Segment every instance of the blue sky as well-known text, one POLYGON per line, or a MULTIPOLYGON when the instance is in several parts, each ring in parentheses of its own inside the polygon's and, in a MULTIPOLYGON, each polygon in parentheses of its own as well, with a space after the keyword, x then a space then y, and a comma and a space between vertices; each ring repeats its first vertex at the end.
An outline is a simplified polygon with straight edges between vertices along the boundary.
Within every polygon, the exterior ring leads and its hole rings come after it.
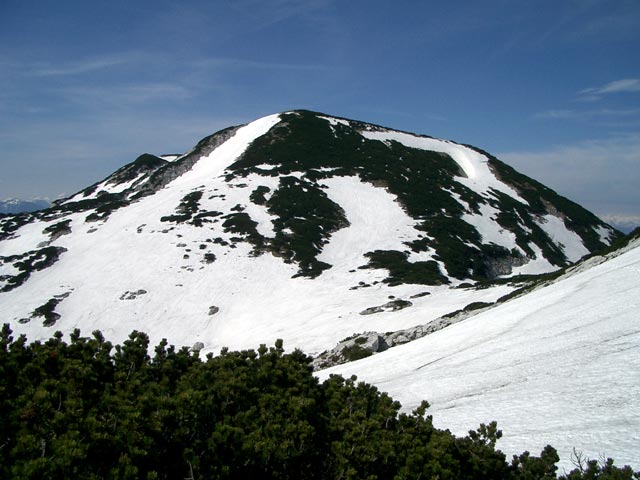
POLYGON ((146 1, 2 0, 0 10, 0 197, 57 197, 84 188, 145 152, 159 154, 186 151, 204 136, 229 125, 243 123, 271 113, 302 107, 471 144, 486 150, 601 215, 624 215, 640 219, 640 2, 608 0, 538 1, 501 0, 451 2, 324 0, 146 1))

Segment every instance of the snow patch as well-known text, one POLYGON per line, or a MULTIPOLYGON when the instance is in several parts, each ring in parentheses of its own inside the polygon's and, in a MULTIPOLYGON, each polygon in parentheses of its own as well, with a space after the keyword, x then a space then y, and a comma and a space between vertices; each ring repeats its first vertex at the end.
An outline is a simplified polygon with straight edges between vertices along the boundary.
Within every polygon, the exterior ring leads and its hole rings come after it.
MULTIPOLYGON (((353 176, 347 177, 334 177, 323 180, 323 184, 328 187, 325 192, 329 198, 343 208, 350 226, 335 232, 319 256, 318 260, 331 264, 336 271, 345 272, 367 264, 368 260, 363 254, 377 250, 389 250, 406 251, 410 248, 405 244, 421 237, 425 234, 415 228, 417 222, 404 212, 394 195, 381 188, 376 187, 353 176)), ((412 260, 431 260, 434 252, 426 252, 413 255, 412 260)))
POLYGON ((482 237, 482 243, 486 244, 491 243, 507 248, 509 251, 515 248, 523 253, 516 243, 516 235, 512 232, 503 228, 495 219, 500 211, 488 204, 479 204, 480 214, 470 213, 466 213, 462 215, 462 220, 474 227, 482 237))
POLYGON ((609 245, 613 242, 614 233, 612 229, 602 225, 597 225, 594 229, 599 236, 601 242, 609 245))
POLYGON ((580 236, 566 227, 561 218, 548 214, 535 220, 540 227, 555 243, 560 245, 565 255, 570 262, 575 262, 584 256, 590 254, 589 250, 585 247, 580 236))
POLYGON ((327 121, 333 126, 342 125, 346 126, 350 126, 350 123, 346 120, 332 117, 322 116, 319 115, 318 117, 327 121))

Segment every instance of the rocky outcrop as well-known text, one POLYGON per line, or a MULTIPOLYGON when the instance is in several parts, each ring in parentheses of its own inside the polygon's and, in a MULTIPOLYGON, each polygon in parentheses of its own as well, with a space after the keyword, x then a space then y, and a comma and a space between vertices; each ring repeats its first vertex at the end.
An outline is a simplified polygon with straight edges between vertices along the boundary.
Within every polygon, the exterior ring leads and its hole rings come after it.
POLYGON ((470 305, 461 310, 445 315, 426 324, 420 325, 407 329, 387 333, 367 332, 356 334, 341 341, 331 350, 323 352, 314 359, 312 364, 315 371, 367 357, 384 351, 390 348, 410 342, 440 330, 479 313, 493 307, 493 304, 486 304, 478 302, 470 305))

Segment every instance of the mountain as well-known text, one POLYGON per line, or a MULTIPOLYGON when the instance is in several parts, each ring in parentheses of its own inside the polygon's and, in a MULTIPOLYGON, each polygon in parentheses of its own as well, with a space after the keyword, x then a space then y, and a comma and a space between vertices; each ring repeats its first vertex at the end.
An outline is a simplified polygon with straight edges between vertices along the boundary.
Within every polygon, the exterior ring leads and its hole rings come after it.
POLYGON ((13 214, 27 212, 31 212, 48 208, 50 206, 50 202, 43 199, 23 200, 11 198, 1 201, 0 202, 0 214, 13 214))
POLYGON ((246 125, 227 128, 201 140, 191 151, 181 155, 142 155, 107 178, 37 213, 0 217, 0 309, 16 333, 25 333, 31 339, 48 338, 55 330, 89 332, 97 328, 114 341, 123 341, 134 328, 149 333, 152 343, 166 337, 173 343, 215 352, 222 347, 247 348, 284 338, 286 346, 317 355, 358 331, 387 332, 410 328, 466 307, 489 304, 515 290, 523 276, 551 272, 611 243, 620 234, 584 209, 477 148, 308 111, 294 111, 264 117, 246 125))
POLYGON ((620 464, 640 465, 638 446, 640 426, 640 332, 638 321, 640 290, 640 230, 636 230, 625 245, 605 255, 592 257, 567 270, 558 278, 530 292, 410 343, 361 360, 319 372, 321 380, 334 373, 346 376, 357 374, 359 379, 375 385, 401 402, 405 409, 412 410, 425 398, 430 402, 435 425, 450 428, 454 434, 463 434, 482 422, 496 420, 505 435, 497 446, 508 454, 529 450, 535 452, 549 443, 556 448, 567 471, 572 468, 570 461, 573 448, 591 458, 612 457, 620 464))

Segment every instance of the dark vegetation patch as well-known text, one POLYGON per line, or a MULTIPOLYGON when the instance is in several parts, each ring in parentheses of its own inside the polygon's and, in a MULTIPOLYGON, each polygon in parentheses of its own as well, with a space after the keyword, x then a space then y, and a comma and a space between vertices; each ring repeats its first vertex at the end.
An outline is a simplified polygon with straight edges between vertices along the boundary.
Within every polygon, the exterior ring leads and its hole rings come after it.
POLYGON ((116 185, 129 182, 142 175, 151 173, 168 163, 166 160, 150 154, 144 153, 138 157, 135 161, 121 168, 115 172, 110 177, 108 184, 116 185))
POLYGON ((84 210, 95 208, 95 211, 88 215, 85 219, 86 222, 105 221, 111 214, 111 213, 119 209, 128 205, 129 203, 122 194, 106 194, 92 200, 85 200, 75 203, 83 203, 82 208, 84 210), (95 207, 89 207, 90 206, 86 204, 95 205, 95 207))
POLYGON ((468 312, 485 308, 494 305, 493 303, 483 302, 472 302, 463 308, 447 314, 443 315, 443 318, 450 318, 455 316, 462 312, 468 312))
POLYGON ((4 286, 0 288, 0 292, 8 292, 20 286, 25 283, 33 272, 43 270, 53 265, 59 258, 62 253, 67 251, 64 247, 48 246, 40 249, 31 251, 18 255, 4 257, 0 257, 0 264, 6 264, 11 263, 20 273, 13 275, 3 276, 4 286))
POLYGON ((391 286, 403 284, 420 284, 433 285, 449 283, 448 279, 440 271, 437 262, 432 260, 428 261, 408 262, 409 253, 391 250, 384 251, 380 250, 364 254, 370 260, 367 265, 361 268, 387 269, 390 275, 383 281, 391 286))
MULTIPOLYGON (((312 373, 311 358, 298 350, 285 354, 281 340, 272 347, 231 352, 224 348, 218 356, 199 357, 200 348, 170 347, 165 339, 152 350, 147 335, 135 331, 120 345, 114 346, 97 330, 91 338, 81 337, 78 329, 71 333, 68 344, 60 331, 47 341, 28 344, 24 335, 14 340, 7 324, 0 330, 0 427, 4 435, 0 456, 0 478, 44 478, 53 480, 70 478, 215 479, 359 479, 556 480, 558 454, 547 445, 538 457, 525 452, 509 461, 495 446, 502 434, 495 423, 483 424, 462 438, 434 426, 425 400, 411 413, 400 413, 401 404, 367 383, 334 375, 321 383, 312 373)), ((635 474, 630 467, 619 468, 610 461, 583 463, 560 480, 632 480, 635 474)))
POLYGON ((358 360, 369 357, 373 354, 372 351, 357 344, 344 347, 341 352, 343 357, 349 362, 358 360))
POLYGON ((14 233, 23 226, 32 222, 33 222, 36 217, 30 213, 26 213, 24 214, 10 215, 0 214, 0 241, 11 238, 14 233))
POLYGON ((160 217, 162 222, 185 223, 189 222, 199 210, 199 202, 203 194, 203 191, 194 191, 187 194, 181 199, 180 203, 176 209, 174 215, 160 217))
POLYGON ((50 235, 50 240, 53 241, 63 235, 71 233, 71 226, 70 228, 71 221, 69 218, 68 220, 64 220, 57 223, 49 226, 44 229, 42 233, 50 235))
POLYGON ((216 261, 216 255, 212 253, 205 253, 203 257, 203 262, 208 264, 212 263, 216 261))
POLYGON ((222 225, 226 233, 239 234, 243 236, 239 240, 249 241, 254 247, 254 254, 259 254, 265 249, 265 238, 257 231, 257 223, 246 213, 240 212, 229 214, 223 217, 225 220, 222 225))
POLYGON ((410 296, 411 299, 420 298, 431 294, 430 292, 426 291, 425 292, 421 292, 410 296))
POLYGON ((279 187, 266 203, 269 212, 276 217, 273 223, 275 236, 270 245, 270 250, 276 254, 283 257, 287 262, 296 262, 299 266, 298 275, 312 277, 316 277, 331 266, 316 259, 332 233, 349 225, 343 209, 337 204, 328 198, 325 192, 315 184, 290 176, 281 178, 279 187))
POLYGON ((265 186, 258 186, 250 195, 250 201, 255 204, 260 205, 265 205, 267 201, 265 195, 270 192, 270 188, 265 186))
POLYGON ((62 300, 62 298, 51 298, 44 304, 38 307, 32 312, 31 317, 34 318, 39 317, 43 317, 43 321, 42 325, 45 327, 50 327, 54 325, 61 316, 55 310, 57 306, 62 300))

